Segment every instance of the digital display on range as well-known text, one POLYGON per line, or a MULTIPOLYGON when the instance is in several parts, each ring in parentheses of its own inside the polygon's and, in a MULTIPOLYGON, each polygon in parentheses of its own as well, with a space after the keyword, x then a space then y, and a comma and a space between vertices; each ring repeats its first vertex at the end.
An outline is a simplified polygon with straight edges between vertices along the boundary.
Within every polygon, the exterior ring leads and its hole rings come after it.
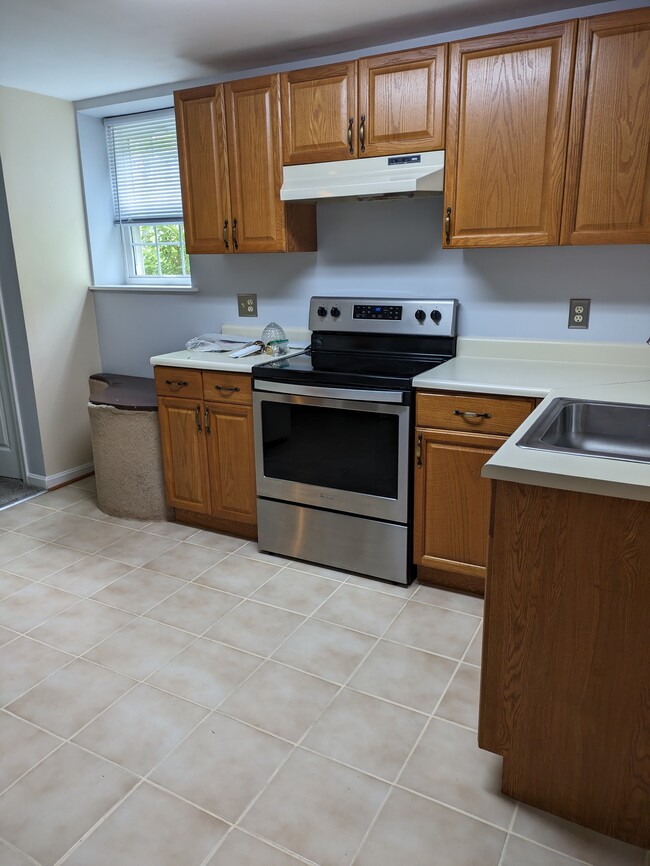
POLYGON ((402 306, 376 305, 359 305, 355 304, 353 310, 353 319, 396 320, 401 320, 402 316, 402 306))

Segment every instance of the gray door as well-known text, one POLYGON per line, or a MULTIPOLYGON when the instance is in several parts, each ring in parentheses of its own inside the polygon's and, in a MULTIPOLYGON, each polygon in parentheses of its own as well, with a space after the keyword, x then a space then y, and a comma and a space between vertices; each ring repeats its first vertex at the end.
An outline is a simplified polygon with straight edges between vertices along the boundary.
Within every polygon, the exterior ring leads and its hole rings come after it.
POLYGON ((3 321, 0 314, 0 476, 18 479, 23 479, 23 472, 14 401, 10 375, 3 321))

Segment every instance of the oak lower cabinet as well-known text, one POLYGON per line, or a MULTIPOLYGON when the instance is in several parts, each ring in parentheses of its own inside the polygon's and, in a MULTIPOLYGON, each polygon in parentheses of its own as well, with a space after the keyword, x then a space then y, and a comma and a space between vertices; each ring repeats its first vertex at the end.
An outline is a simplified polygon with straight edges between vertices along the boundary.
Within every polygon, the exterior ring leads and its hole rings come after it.
POLYGON ((482 466, 535 407, 532 399, 484 395, 419 393, 416 398, 416 431, 414 481, 414 557, 420 579, 474 593, 483 593, 487 566, 488 540, 491 503, 490 481, 481 477, 482 466))
POLYGON ((331 161, 442 149, 444 145, 444 129, 446 86, 446 44, 362 58, 360 60, 282 73, 283 160, 285 165, 331 161))
POLYGON ((650 243, 650 8, 645 8, 584 19, 579 22, 578 42, 567 168, 567 177, 562 228, 562 242, 570 244, 650 243))
POLYGON ((576 28, 575 20, 454 43, 450 46, 448 110, 444 199, 443 246, 448 248, 555 245, 559 243, 563 199, 576 28))
POLYGON ((202 394, 197 398, 160 396, 168 381, 185 382, 184 375, 189 372, 195 375, 201 371, 156 367, 155 372, 157 385, 163 459, 168 504, 176 508, 176 518, 182 521, 248 537, 256 536, 256 495, 250 375, 203 371, 202 394))
MULTIPOLYGON (((648 638, 648 611, 650 607, 650 502, 495 480, 491 546, 486 589, 479 723, 479 747, 503 756, 502 791, 509 796, 643 848, 650 848, 650 642, 648 638)), ((630 862, 643 863, 644 851, 629 851, 630 862)), ((611 862, 622 863, 623 854, 613 853, 611 862)))
POLYGON ((188 253, 251 253, 312 251, 316 249, 316 213, 314 204, 298 202, 286 204, 280 201, 279 192, 282 181, 282 147, 280 113, 280 75, 269 75, 260 77, 180 91, 174 93, 186 243, 188 253))

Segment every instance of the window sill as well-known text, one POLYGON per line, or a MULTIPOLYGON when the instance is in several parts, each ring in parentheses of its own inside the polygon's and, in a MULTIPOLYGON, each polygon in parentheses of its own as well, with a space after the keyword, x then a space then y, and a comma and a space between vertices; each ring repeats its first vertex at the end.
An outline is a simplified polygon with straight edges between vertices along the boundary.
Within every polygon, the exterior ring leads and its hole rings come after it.
POLYGON ((140 293, 175 294, 192 293, 198 293, 198 287, 190 285, 172 285, 168 286, 162 285, 138 285, 130 284, 128 285, 120 285, 98 286, 94 285, 88 287, 91 292, 107 292, 140 293))

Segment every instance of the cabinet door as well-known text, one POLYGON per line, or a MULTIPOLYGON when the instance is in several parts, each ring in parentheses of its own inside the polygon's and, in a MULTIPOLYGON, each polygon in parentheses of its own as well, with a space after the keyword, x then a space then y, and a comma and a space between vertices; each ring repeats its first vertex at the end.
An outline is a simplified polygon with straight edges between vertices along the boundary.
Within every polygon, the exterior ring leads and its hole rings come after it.
POLYGON ((188 253, 222 253, 230 251, 230 198, 228 176, 223 88, 221 84, 174 92, 186 245, 188 253))
POLYGON ((355 61, 295 71, 282 74, 282 128, 284 165, 340 160, 355 158, 358 152, 357 97, 357 65, 355 61))
POLYGON ((285 247, 284 208, 279 196, 282 179, 280 124, 280 97, 279 74, 228 83, 225 87, 227 118, 227 133, 230 177, 233 248, 237 252, 266 252, 283 251, 285 247))
POLYGON ((168 503, 175 507, 204 514, 210 512, 210 494, 208 484, 208 465, 203 403, 193 400, 162 397, 158 400, 164 470, 168 503))
POLYGON ((444 148, 445 90, 446 45, 441 45, 359 59, 359 147, 361 156, 369 157, 416 151, 429 151, 444 148))
POLYGON ((549 245, 558 244, 563 194, 576 23, 572 21, 452 44, 450 51, 450 76, 444 200, 445 216, 443 247, 483 247, 549 245))
POLYGON ((206 403, 206 419, 213 515, 242 523, 256 524, 256 493, 253 436, 252 407, 232 404, 206 403))
POLYGON ((563 242, 573 244, 650 243, 650 10, 646 8, 587 19, 580 21, 572 112, 562 237, 563 242))
POLYGON ((484 464, 504 441, 506 437, 467 433, 457 433, 417 428, 415 480, 414 559, 418 565, 484 579, 486 571, 488 536, 491 501, 490 480, 481 477, 481 470, 484 464))

